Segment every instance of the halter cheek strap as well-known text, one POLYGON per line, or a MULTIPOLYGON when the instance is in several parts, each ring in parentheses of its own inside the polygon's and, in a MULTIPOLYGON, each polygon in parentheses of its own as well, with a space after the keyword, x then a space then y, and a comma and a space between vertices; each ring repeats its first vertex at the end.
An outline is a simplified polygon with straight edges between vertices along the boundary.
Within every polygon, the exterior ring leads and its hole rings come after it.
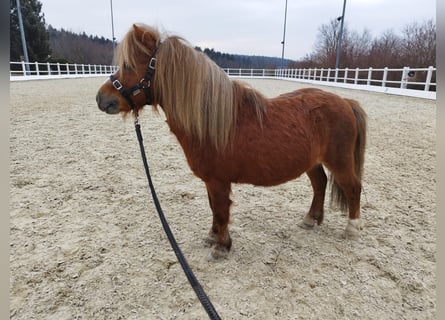
POLYGON ((131 98, 131 96, 135 96, 139 94, 143 90, 146 97, 146 104, 149 105, 152 103, 151 94, 150 95, 151 80, 153 76, 155 71, 156 61, 156 53, 159 48, 156 48, 151 59, 150 59, 145 76, 141 79, 137 85, 129 89, 125 89, 119 80, 114 77, 114 75, 110 75, 110 79, 114 88, 119 91, 120 94, 124 97, 131 107, 134 112, 138 111, 137 110, 137 106, 131 98))
POLYGON ((136 106, 131 98, 131 94, 136 95, 140 92, 139 85, 129 89, 130 90, 126 90, 123 86, 118 79, 117 79, 112 75, 110 75, 110 79, 114 88, 119 91, 119 92, 126 100, 130 105, 133 110, 135 110, 136 106))

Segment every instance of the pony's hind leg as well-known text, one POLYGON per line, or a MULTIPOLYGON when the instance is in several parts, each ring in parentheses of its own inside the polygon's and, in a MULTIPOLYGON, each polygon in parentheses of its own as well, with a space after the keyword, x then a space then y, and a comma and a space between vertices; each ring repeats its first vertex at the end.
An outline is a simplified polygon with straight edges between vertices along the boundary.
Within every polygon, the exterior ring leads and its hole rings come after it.
POLYGON ((360 217, 360 208, 361 186, 360 179, 356 176, 354 172, 337 174, 334 173, 334 181, 332 185, 332 191, 334 202, 337 201, 341 208, 347 209, 349 213, 349 219, 345 231, 345 236, 348 238, 355 239, 359 237, 359 233, 363 226, 360 217))
POLYGON ((232 202, 230 199, 231 185, 230 183, 215 181, 210 182, 206 182, 206 186, 208 194, 210 207, 211 207, 213 215, 213 221, 207 242, 212 246, 209 257, 209 259, 213 260, 226 257, 231 247, 232 243, 228 228, 228 224, 230 219, 230 206, 232 202))
POLYGON ((319 226, 322 223, 324 215, 324 204, 325 196, 327 181, 327 177, 323 168, 322 164, 318 164, 306 172, 311 182, 312 187, 314 193, 311 206, 309 211, 304 217, 302 226, 305 228, 313 228, 316 222, 319 226))

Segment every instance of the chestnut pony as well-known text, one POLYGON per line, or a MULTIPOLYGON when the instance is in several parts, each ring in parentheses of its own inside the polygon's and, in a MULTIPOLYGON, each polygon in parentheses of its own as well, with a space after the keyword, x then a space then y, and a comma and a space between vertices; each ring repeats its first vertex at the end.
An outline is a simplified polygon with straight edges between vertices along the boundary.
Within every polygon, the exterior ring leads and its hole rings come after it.
POLYGON ((360 213, 361 178, 363 169, 366 134, 366 114, 356 101, 342 98, 334 94, 312 88, 298 90, 270 99, 243 83, 232 80, 204 54, 196 50, 182 38, 170 35, 161 40, 161 35, 156 29, 142 24, 134 24, 116 49, 116 58, 119 68, 100 88, 96 98, 99 108, 109 114, 137 112, 147 104, 151 104, 156 110, 159 106, 165 114, 168 125, 182 147, 191 170, 205 183, 213 216, 213 222, 207 239, 211 247, 210 258, 218 258, 226 256, 232 245, 228 227, 231 203, 230 196, 232 183, 247 183, 260 186, 271 186, 283 183, 306 173, 310 179, 314 194, 311 206, 301 225, 310 228, 322 222, 326 186, 328 181, 324 167, 331 172, 331 204, 336 204, 344 211, 349 210, 349 218, 345 233, 349 237, 356 238, 361 228, 360 213), (152 71, 147 79, 147 70, 152 71))

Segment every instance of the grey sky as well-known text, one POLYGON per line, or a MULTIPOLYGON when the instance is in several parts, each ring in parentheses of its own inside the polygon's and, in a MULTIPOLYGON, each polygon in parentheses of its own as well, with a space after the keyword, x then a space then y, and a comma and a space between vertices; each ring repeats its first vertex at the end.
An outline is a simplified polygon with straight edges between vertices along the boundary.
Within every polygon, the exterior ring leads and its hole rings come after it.
MULTIPOLYGON (((211 48, 222 52, 254 55, 281 56, 281 42, 283 35, 285 0, 190 0, 186 1, 172 0, 149 1, 145 0, 113 0, 115 38, 119 41, 135 21, 158 27, 162 31, 183 36, 194 45, 211 48)), ((403 27, 415 21, 419 22, 436 18, 436 0, 347 0, 345 19, 349 29, 361 33, 366 27, 375 38, 385 31, 391 29, 397 33, 401 33, 403 27)), ((311 52, 315 43, 318 29, 322 25, 341 15, 344 0, 288 0, 288 6, 285 53, 285 58, 298 59, 311 52)), ((111 25, 110 0, 40 0, 46 23, 58 28, 111 38, 111 25)))

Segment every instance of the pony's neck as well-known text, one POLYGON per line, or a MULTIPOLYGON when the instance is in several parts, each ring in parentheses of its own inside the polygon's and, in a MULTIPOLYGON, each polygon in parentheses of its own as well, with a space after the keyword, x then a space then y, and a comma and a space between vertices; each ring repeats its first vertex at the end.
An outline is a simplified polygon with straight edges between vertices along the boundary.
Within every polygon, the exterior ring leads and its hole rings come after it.
POLYGON ((178 37, 170 37, 164 40, 158 51, 157 66, 154 82, 154 90, 156 98, 162 106, 172 126, 183 129, 185 134, 191 136, 201 142, 207 140, 217 148, 224 148, 229 142, 232 128, 236 120, 236 111, 233 86, 227 75, 212 61, 204 54, 194 49, 184 40, 178 37))

